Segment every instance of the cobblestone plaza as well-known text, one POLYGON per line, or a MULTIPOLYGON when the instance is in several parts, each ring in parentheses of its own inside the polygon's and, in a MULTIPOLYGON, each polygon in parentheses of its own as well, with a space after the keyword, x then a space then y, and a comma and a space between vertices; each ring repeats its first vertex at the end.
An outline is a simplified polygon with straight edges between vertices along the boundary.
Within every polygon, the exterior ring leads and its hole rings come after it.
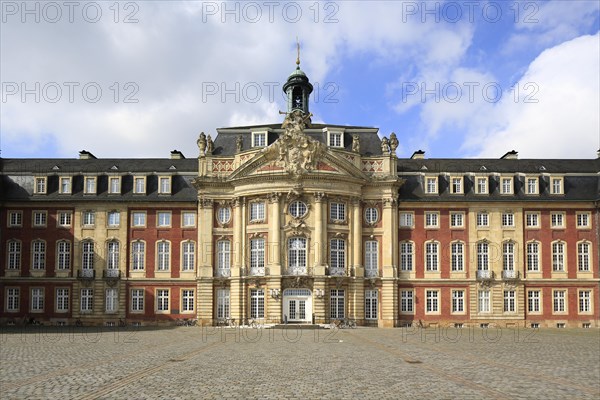
POLYGON ((436 328, 402 328, 386 330, 370 328, 346 329, 289 329, 190 327, 158 329, 136 328, 99 328, 43 327, 3 328, 0 344, 0 392, 3 399, 140 399, 153 398, 176 399, 325 398, 336 399, 387 398, 469 399, 564 398, 591 399, 600 397, 600 332, 595 329, 580 329, 436 328))

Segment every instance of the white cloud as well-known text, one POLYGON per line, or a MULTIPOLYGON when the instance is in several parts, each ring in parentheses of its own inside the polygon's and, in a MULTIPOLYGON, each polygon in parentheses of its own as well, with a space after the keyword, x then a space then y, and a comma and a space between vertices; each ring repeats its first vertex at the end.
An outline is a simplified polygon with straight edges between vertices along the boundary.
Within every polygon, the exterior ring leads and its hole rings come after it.
POLYGON ((489 118, 488 122, 481 120, 471 126, 470 134, 464 144, 464 149, 474 156, 481 157, 498 157, 512 149, 518 150, 522 158, 593 158, 600 144, 600 125, 599 108, 600 79, 598 73, 600 69, 599 34, 591 36, 587 35, 561 44, 545 51, 531 63, 527 71, 517 84, 521 89, 518 101, 510 96, 504 98, 492 108, 485 118, 489 118), (537 99, 539 102, 525 102, 526 95, 530 95, 530 101, 537 99), (528 90, 523 90, 528 83, 535 84, 528 90), (539 91, 533 95, 535 86, 539 87, 539 91))

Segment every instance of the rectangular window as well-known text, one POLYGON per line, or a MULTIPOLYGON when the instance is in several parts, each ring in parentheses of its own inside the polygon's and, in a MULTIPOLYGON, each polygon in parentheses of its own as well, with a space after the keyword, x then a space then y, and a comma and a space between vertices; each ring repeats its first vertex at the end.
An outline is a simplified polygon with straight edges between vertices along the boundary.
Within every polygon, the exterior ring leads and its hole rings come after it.
POLYGON ((137 176, 135 177, 134 178, 134 186, 133 191, 134 189, 134 194, 146 194, 146 178, 137 176))
POLYGON ((32 288, 31 291, 31 305, 30 310, 33 312, 43 312, 44 310, 44 289, 42 288, 32 288))
POLYGON ((170 268, 170 242, 162 241, 157 242, 157 271, 168 271, 170 268))
POLYGON ((413 271, 413 242, 400 242, 400 251, 401 271, 413 271))
POLYGON ((525 214, 526 226, 528 228, 539 228, 539 213, 531 213, 529 212, 525 214))
POLYGON ((576 216, 576 224, 577 228, 581 229, 590 228, 590 224, 591 214, 586 212, 584 213, 577 213, 576 216))
POLYGON ((47 178, 45 177, 36 177, 35 179, 34 194, 46 194, 47 192, 47 178))
POLYGON ((192 241, 182 242, 182 271, 193 271, 195 266, 195 242, 192 241))
POLYGON ((345 203, 332 202, 330 205, 330 220, 335 221, 344 221, 345 219, 345 203))
POLYGON ((463 178, 461 177, 452 177, 451 180, 451 184, 450 186, 452 195, 453 194, 462 194, 463 190, 462 188, 463 178))
POLYGON ((329 137, 329 146, 332 147, 339 147, 337 148, 343 147, 343 133, 341 132, 333 132, 329 131, 328 133, 329 137))
POLYGON ((437 184, 438 180, 437 177, 427 177, 425 180, 426 184, 425 191, 426 194, 437 194, 438 192, 437 184))
POLYGON ((265 132, 253 132, 252 135, 252 147, 265 147, 267 143, 267 133, 265 132))
POLYGON ((107 243, 107 247, 106 262, 107 269, 116 270, 119 268, 119 258, 120 246, 119 242, 115 240, 112 240, 107 243))
POLYGON ((504 212, 506 213, 502 213, 502 226, 506 228, 511 228, 515 226, 514 221, 514 214, 511 212, 504 212))
POLYGON ((565 303, 566 299, 566 291, 564 290, 555 290, 553 293, 553 311, 557 313, 562 313, 566 311, 565 303))
POLYGON ((538 290, 531 290, 529 291, 528 292, 528 312, 535 313, 540 313, 541 311, 541 298, 540 291, 538 290))
POLYGON ((22 245, 20 241, 14 240, 9 240, 7 243, 8 265, 8 269, 16 270, 20 269, 21 263, 21 259, 22 245))
POLYGON ((486 313, 490 312, 491 307, 490 306, 490 292, 486 290, 482 290, 484 291, 478 291, 478 309, 480 313, 486 313))
POLYGON ((504 293, 504 312, 508 312, 512 313, 516 312, 516 295, 514 290, 505 290, 504 293))
POLYGON ((159 289, 155 292, 157 293, 156 299, 157 303, 156 308, 158 312, 169 312, 170 308, 169 307, 169 290, 167 289, 159 289))
POLYGON ((453 228, 460 228, 464 227, 464 213, 462 212, 450 212, 450 227, 453 228))
POLYGON ((536 177, 528 177, 530 178, 526 178, 526 194, 531 195, 539 194, 538 193, 538 178, 536 177))
POLYGON ((31 243, 32 249, 32 264, 31 262, 32 269, 37 270, 45 269, 46 263, 45 265, 46 257, 46 242, 40 240, 36 240, 31 243))
POLYGON ((47 211, 33 211, 32 220, 33 218, 33 226, 36 227, 46 227, 47 225, 47 211))
POLYGON ((159 177, 159 194, 171 194, 171 178, 170 176, 168 177, 159 177))
POLYGON ((378 241, 375 240, 371 241, 365 241, 365 271, 371 271, 366 274, 372 276, 372 274, 377 272, 379 264, 378 261, 378 241))
POLYGON ((378 307, 378 290, 365 290, 365 319, 370 320, 376 320, 378 315, 377 309, 378 307))
POLYGON ((484 241, 482 242, 478 242, 476 248, 477 246, 477 271, 485 271, 489 270, 489 244, 484 241))
POLYGON ((508 177, 504 177, 502 178, 501 179, 501 194, 507 195, 508 194, 512 194, 513 192, 513 179, 508 177))
POLYGON ((87 288, 83 288, 85 289, 81 289, 80 302, 80 311, 83 313, 89 313, 93 311, 93 289, 87 288))
POLYGON ((503 270, 508 271, 513 271, 515 266, 515 242, 504 242, 502 246, 503 254, 503 270))
POLYGON ((222 240, 217 242, 217 260, 218 276, 229 276, 230 274, 231 259, 230 256, 230 240, 222 240))
POLYGON ((22 211, 9 211, 8 216, 8 226, 11 227, 21 227, 22 225, 22 211))
POLYGON ((488 178, 486 177, 477 177, 476 180, 476 193, 479 194, 487 194, 488 192, 488 178))
POLYGON ((94 242, 90 241, 85 241, 81 243, 82 249, 82 269, 87 270, 92 270, 94 267, 94 242))
POLYGON ((564 272, 565 270, 565 263, 564 265, 565 257, 565 242, 553 242, 552 245, 552 259, 553 271, 564 272))
POLYGON ((58 214, 58 226, 61 227, 70 227, 72 223, 72 212, 68 211, 59 211, 58 214))
POLYGON ((439 259, 438 250, 439 252, 439 244, 436 242, 427 242, 425 246, 426 250, 426 271, 438 271, 439 259))
POLYGON ((188 289, 184 289, 186 290, 182 290, 182 311, 185 312, 193 312, 195 308, 194 305, 194 300, 195 296, 194 294, 194 290, 188 289))
POLYGON ((71 194, 72 190, 71 189, 72 178, 70 177, 60 177, 59 180, 59 193, 62 194, 71 194))
POLYGON ((118 311, 118 292, 116 288, 107 288, 105 292, 105 312, 108 313, 114 313, 118 311))
POLYGON ((143 312, 144 310, 144 289, 132 289, 131 292, 131 311, 134 312, 143 312))
POLYGON ((107 219, 108 227, 114 228, 115 227, 119 227, 120 223, 120 212, 118 211, 109 211, 107 214, 107 219))
POLYGON ((63 240, 57 242, 56 247, 57 245, 57 266, 58 270, 67 270, 71 268, 71 242, 63 240))
POLYGON ((565 227, 564 222, 565 217, 564 213, 560 212, 555 212, 551 213, 551 227, 554 228, 560 229, 565 227))
POLYGON ((140 241, 136 241, 131 243, 131 270, 137 271, 144 270, 145 260, 145 242, 140 241))
POLYGON ((217 289, 217 318, 221 319, 225 319, 230 318, 230 290, 227 288, 217 289))
POLYGON ((137 211, 132 213, 132 226, 135 227, 145 227, 146 225, 146 212, 137 211))
POLYGON ((95 211, 91 210, 87 210, 82 212, 82 225, 85 227, 91 227, 95 225, 95 211))
POLYGON ((171 225, 171 215, 172 215, 170 211, 161 211, 157 212, 157 227, 170 227, 171 225))
POLYGON ((564 194, 563 193, 563 178, 551 178, 551 194, 556 195, 564 194))
POLYGON ((121 178, 119 177, 109 177, 109 194, 120 194, 121 192, 121 178))
POLYGON ((265 264, 265 239, 251 239, 250 242, 250 265, 251 269, 260 269, 264 268, 265 264))
POLYGON ((88 176, 84 177, 84 194, 96 194, 97 189, 96 188, 97 186, 96 181, 96 177, 93 177, 88 176))
POLYGON ((533 272, 539 272, 540 268, 539 267, 539 242, 530 242, 526 244, 527 254, 527 270, 533 272))
POLYGON ((455 272, 460 272, 464 271, 464 244, 461 242, 452 242, 451 245, 451 270, 455 272))
POLYGON ((399 215, 400 220, 399 224, 401 228, 412 228, 414 225, 414 214, 411 212, 400 212, 400 217, 399 215))
POLYGON ((330 317, 332 320, 337 319, 341 319, 345 318, 345 291, 342 289, 331 289, 330 292, 330 317))
POLYGON ((435 313, 439 312, 439 291, 435 290, 426 290, 426 313, 435 313))
POLYGON ((578 271, 586 272, 590 271, 591 257, 591 244, 587 242, 581 242, 577 244, 578 254, 578 271))
POLYGON ((402 313, 413 313, 414 311, 414 292, 411 290, 401 290, 400 297, 401 301, 400 308, 402 313))
POLYGON ((264 318, 264 289, 250 289, 250 317, 256 319, 260 318, 264 318))
POLYGON ((250 221, 253 222, 261 222, 265 220, 265 203, 263 202, 254 202, 250 203, 250 221))
POLYGON ((345 268, 345 241, 342 239, 332 239, 330 242, 330 268, 337 268, 341 269, 345 268))
POLYGON ((582 313, 588 313, 592 311, 591 304, 591 291, 589 290, 582 290, 580 291, 579 292, 579 312, 582 313))
POLYGON ((294 275, 298 274, 302 274, 306 271, 307 261, 307 238, 297 237, 288 239, 288 273, 294 275))
POLYGON ((477 227, 489 227, 489 214, 486 212, 478 212, 476 218, 477 227))
POLYGON ((196 212, 185 211, 183 212, 182 213, 182 228, 192 228, 196 226, 196 212))
POLYGON ((439 213, 437 212, 425 212, 425 228, 438 228, 439 226, 439 213))
POLYGON ((464 311, 465 291, 463 290, 452 290, 452 312, 455 313, 463 313, 464 311))
POLYGON ((6 291, 6 308, 7 312, 18 312, 20 309, 20 289, 18 288, 7 288, 6 291))
POLYGON ((61 313, 70 311, 69 310, 69 289, 67 288, 57 288, 56 291, 56 311, 61 313))

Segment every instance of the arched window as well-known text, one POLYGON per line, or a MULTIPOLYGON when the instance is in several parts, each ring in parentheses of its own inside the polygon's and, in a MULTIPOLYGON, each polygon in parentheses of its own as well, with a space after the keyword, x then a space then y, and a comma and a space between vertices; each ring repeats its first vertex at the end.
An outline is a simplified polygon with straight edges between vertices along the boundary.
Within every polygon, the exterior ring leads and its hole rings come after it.
POLYGON ((56 247, 57 255, 57 269, 62 270, 70 269, 71 265, 71 242, 65 240, 61 240, 56 243, 57 249, 56 247))

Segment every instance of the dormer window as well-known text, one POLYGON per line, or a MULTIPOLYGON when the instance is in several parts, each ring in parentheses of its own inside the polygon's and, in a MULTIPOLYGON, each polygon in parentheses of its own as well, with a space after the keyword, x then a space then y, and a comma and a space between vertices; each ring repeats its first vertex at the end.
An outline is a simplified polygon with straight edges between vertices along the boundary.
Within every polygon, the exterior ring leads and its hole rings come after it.
POLYGON ((344 134, 343 130, 334 130, 330 128, 324 128, 323 131, 327 133, 327 143, 329 147, 342 148, 344 147, 344 134))
POLYGON ((87 176, 85 177, 84 178, 84 193, 87 194, 96 194, 96 177, 91 176, 87 176))
POLYGON ((452 194, 462 194, 463 192, 463 178, 461 177, 451 177, 450 180, 450 189, 452 194))
POLYGON ((477 177, 476 180, 476 193, 479 194, 487 194, 488 192, 488 178, 486 177, 477 177))
POLYGON ((560 195, 564 193, 563 188, 563 178, 561 177, 552 177, 551 180, 551 194, 556 195, 560 195))
POLYGON ((35 177, 35 181, 34 192, 36 194, 46 194, 47 192, 47 177, 35 177))
POLYGON ((438 181, 437 177, 426 177, 425 180, 425 193, 428 194, 437 194, 438 192, 438 181))
POLYGON ((121 178, 119 177, 109 177, 109 193, 112 194, 120 194, 121 190, 121 178))
POLYGON ((162 176, 160 177, 159 178, 159 194, 170 194, 171 192, 171 177, 169 176, 162 176))
POLYGON ((501 180, 501 194, 506 194, 504 195, 512 194, 513 190, 513 181, 512 177, 502 177, 501 180))
POLYGON ((135 194, 146 194, 146 178, 142 176, 135 176, 134 179, 134 187, 133 189, 135 194))
POLYGON ((526 180, 526 194, 531 195, 539 194, 538 193, 538 178, 536 177, 527 177, 526 180))
POLYGON ((59 186, 61 195, 62 194, 71 194, 72 190, 72 178, 70 177, 60 177, 60 186, 59 186))
POLYGON ((252 132, 252 147, 266 147, 267 143, 267 132, 252 132))

